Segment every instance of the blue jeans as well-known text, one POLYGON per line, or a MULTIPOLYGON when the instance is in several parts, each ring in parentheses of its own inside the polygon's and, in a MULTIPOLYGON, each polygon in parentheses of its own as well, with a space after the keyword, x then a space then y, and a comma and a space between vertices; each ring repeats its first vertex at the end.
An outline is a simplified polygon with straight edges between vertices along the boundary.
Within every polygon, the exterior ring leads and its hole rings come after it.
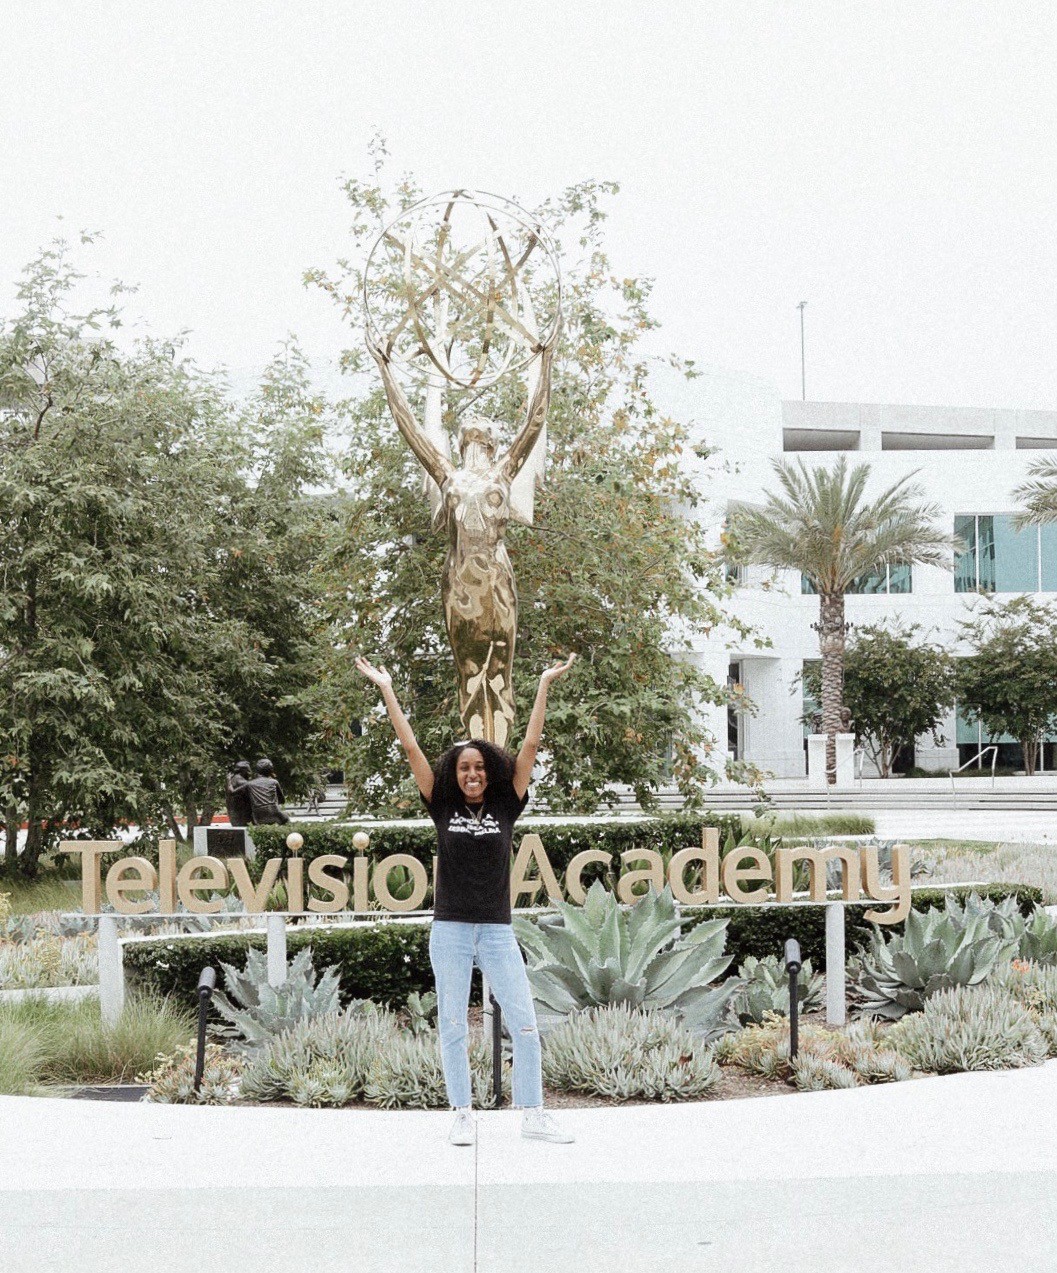
POLYGON ((477 924, 449 921, 432 921, 430 939, 430 954, 438 999, 438 1020, 443 1071, 450 1105, 457 1108, 472 1104, 471 1082, 467 1051, 467 1013, 473 964, 480 967, 502 1011, 513 1045, 513 1104, 518 1107, 542 1106, 541 1048, 534 1007, 524 962, 510 924, 477 924))

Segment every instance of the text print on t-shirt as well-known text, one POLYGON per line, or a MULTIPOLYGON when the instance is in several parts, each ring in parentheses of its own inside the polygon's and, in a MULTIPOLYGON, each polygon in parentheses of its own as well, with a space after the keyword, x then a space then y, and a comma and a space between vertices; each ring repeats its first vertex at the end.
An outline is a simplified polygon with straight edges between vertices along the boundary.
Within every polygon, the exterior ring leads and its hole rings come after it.
POLYGON ((492 814, 484 814, 480 819, 454 812, 448 822, 448 834, 467 834, 477 837, 500 834, 501 829, 499 824, 492 814))

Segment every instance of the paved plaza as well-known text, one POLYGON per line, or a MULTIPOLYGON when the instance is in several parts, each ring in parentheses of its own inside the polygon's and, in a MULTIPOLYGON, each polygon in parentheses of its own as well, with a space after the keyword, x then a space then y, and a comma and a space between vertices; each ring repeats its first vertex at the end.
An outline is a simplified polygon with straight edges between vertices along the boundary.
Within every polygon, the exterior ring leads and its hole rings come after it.
POLYGON ((1057 1061, 1025 1071, 967 1074, 864 1089, 697 1104, 563 1112, 578 1141, 568 1147, 521 1141, 518 1115, 507 1110, 479 1115, 479 1145, 461 1150, 446 1144, 447 1113, 179 1107, 0 1097, 0 1267, 7 1273, 230 1273, 249 1267, 260 1273, 363 1271, 479 1273, 563 1270, 579 1273, 650 1270, 827 1273, 1052 1271, 1057 1261, 1057 1147, 1047 1125, 1057 1097, 1057 1061))

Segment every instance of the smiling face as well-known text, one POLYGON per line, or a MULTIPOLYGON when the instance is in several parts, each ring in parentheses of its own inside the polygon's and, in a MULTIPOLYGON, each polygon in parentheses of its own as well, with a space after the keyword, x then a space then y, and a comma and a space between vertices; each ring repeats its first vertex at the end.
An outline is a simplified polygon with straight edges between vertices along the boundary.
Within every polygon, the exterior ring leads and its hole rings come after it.
POLYGON ((456 780, 461 791, 468 802, 477 803, 482 802, 487 784, 484 757, 480 750, 475 747, 466 747, 460 751, 456 761, 456 780))

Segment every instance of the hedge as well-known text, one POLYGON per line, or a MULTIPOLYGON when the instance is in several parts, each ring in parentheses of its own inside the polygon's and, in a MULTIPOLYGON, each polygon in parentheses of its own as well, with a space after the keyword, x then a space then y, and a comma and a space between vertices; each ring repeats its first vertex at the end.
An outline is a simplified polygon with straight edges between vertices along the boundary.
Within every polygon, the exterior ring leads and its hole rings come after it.
MULTIPOLYGON (((525 834, 540 834, 549 859, 556 872, 563 872, 574 855, 591 847, 614 855, 630 849, 652 849, 666 854, 701 843, 701 830, 706 826, 719 828, 721 844, 732 831, 736 840, 742 837, 741 814, 677 814, 623 821, 567 821, 523 819, 514 827, 513 846, 515 853, 525 834)), ((323 854, 338 854, 352 858, 358 854, 351 841, 360 830, 370 835, 370 844, 365 856, 375 861, 400 852, 416 858, 430 870, 436 849, 436 831, 431 822, 377 824, 371 822, 339 824, 314 822, 256 826, 251 832, 258 853, 255 862, 250 865, 250 874, 258 881, 265 861, 274 857, 287 858, 286 838, 291 831, 298 831, 305 843, 298 855, 307 862, 323 854)), ((584 882, 591 882, 590 868, 584 871, 584 882)))
MULTIPOLYGON (((434 987, 428 952, 429 923, 387 922, 346 927, 319 926, 287 928, 287 946, 290 957, 309 944, 317 971, 333 963, 340 971, 342 1001, 364 997, 399 1008, 413 991, 421 993, 434 987)), ((123 961, 132 981, 170 995, 185 1003, 195 1003, 198 978, 204 965, 224 962, 243 967, 248 946, 265 948, 264 933, 238 933, 176 939, 160 938, 126 944, 123 961)), ((733 969, 747 956, 781 955, 787 938, 797 938, 803 955, 821 969, 825 962, 825 913, 821 905, 769 905, 761 907, 744 906, 684 908, 687 929, 707 919, 728 918, 726 949, 735 953, 733 969)), ((1042 902, 1041 889, 1023 885, 991 884, 915 889, 912 896, 915 911, 943 905, 947 896, 965 897, 972 892, 996 902, 1013 895, 1025 915, 1042 902)), ((868 931, 862 914, 877 903, 846 906, 846 928, 849 953, 857 941, 865 941, 868 931)), ((479 1001, 478 982, 474 981, 475 1001, 479 1001)))

